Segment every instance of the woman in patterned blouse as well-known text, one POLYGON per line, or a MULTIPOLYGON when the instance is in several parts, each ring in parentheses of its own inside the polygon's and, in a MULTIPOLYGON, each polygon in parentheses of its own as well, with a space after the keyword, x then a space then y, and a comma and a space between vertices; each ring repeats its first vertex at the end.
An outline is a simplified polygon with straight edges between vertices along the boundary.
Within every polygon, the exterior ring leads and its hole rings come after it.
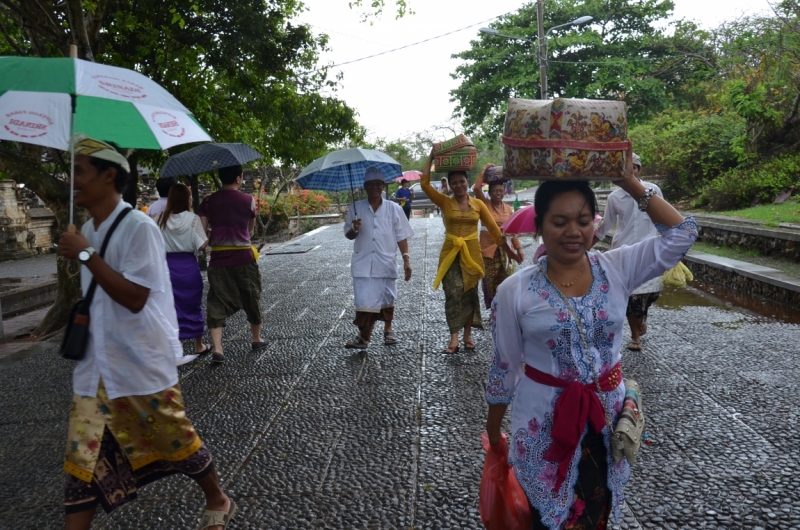
POLYGON ((507 407, 513 400, 509 459, 531 505, 536 529, 605 528, 611 510, 617 519, 624 499, 623 487, 631 475, 627 460, 616 462, 610 453, 610 430, 606 423, 616 424, 625 394, 620 364, 620 352, 627 297, 637 286, 676 265, 698 236, 695 221, 684 217, 659 196, 642 197, 647 189, 632 175, 632 147, 627 153, 627 177, 616 183, 638 200, 659 230, 659 236, 604 253, 590 252, 594 233, 593 220, 597 209, 594 194, 586 182, 551 181, 541 184, 535 197, 536 227, 546 246, 548 254, 506 280, 499 288, 492 309, 492 330, 495 348, 488 378, 486 397, 489 407, 487 431, 491 444, 502 444, 501 423, 507 407))

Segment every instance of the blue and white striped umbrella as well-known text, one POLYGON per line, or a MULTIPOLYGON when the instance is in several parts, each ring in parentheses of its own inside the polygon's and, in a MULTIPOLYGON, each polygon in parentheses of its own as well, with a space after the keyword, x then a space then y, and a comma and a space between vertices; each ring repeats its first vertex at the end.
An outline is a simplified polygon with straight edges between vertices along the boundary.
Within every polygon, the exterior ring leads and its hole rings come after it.
POLYGON ((384 174, 387 183, 402 175, 401 165, 391 157, 379 151, 357 148, 353 148, 330 153, 316 160, 307 166, 295 180, 302 188, 323 191, 336 192, 363 188, 365 171, 370 167, 374 167, 384 174))

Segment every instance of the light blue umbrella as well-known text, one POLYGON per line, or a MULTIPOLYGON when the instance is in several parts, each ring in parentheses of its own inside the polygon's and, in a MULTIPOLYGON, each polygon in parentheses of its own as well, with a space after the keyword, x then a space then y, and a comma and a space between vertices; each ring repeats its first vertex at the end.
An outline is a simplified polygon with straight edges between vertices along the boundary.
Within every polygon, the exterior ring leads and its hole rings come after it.
POLYGON ((403 174, 401 165, 391 157, 383 152, 359 148, 351 148, 330 153, 312 162, 294 180, 304 189, 309 189, 321 191, 338 192, 350 189, 352 197, 353 190, 363 188, 364 182, 364 176, 368 168, 374 167, 385 175, 385 180, 387 184, 403 174))

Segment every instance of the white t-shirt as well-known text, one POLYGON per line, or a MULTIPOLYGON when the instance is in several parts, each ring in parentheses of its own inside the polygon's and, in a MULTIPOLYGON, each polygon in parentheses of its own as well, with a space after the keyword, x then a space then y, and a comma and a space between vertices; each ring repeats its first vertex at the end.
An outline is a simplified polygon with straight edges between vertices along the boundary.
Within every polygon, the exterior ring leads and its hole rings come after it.
MULTIPOLYGON (((163 238, 156 224, 142 212, 133 210, 122 220, 111 237, 103 259, 113 269, 130 281, 151 290, 143 309, 136 314, 112 300, 98 284, 90 308, 89 340, 85 357, 75 367, 73 375, 74 393, 84 396, 95 396, 101 377, 110 398, 157 393, 178 383, 177 360, 184 356, 178 337, 178 327, 169 272, 166 261, 163 238)), ((99 252, 108 229, 122 210, 130 205, 121 200, 109 217, 95 231, 93 219, 88 220, 81 228, 90 245, 99 252)), ((81 266, 81 284, 84 297, 91 283, 92 275, 86 266, 81 266)))
POLYGON ((168 219, 165 229, 162 230, 162 235, 164 239, 165 249, 166 253, 189 252, 197 254, 200 248, 208 239, 203 229, 201 220, 199 216, 189 211, 185 211, 178 214, 171 214, 168 219))
MULTIPOLYGON (((616 230, 612 239, 612 249, 633 245, 644 240, 658 235, 658 231, 648 215, 638 209, 638 202, 622 188, 618 188, 609 195, 601 224, 596 232, 596 236, 601 240, 616 224, 616 230)), ((661 275, 639 286, 632 294, 642 294, 661 291, 662 287, 661 275)), ((644 186, 654 190, 659 197, 663 198, 662 190, 654 183, 641 182, 644 186)))

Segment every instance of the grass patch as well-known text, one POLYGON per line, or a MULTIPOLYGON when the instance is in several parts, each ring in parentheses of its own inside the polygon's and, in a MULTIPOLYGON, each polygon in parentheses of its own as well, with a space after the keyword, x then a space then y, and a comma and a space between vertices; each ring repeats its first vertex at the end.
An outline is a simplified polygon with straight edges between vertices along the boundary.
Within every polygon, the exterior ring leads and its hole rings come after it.
POLYGON ((691 249, 697 251, 772 268, 788 274, 800 277, 800 263, 786 259, 766 256, 762 255, 755 249, 739 247, 723 247, 703 242, 695 242, 691 249))
POLYGON ((757 206, 738 210, 714 212, 716 214, 747 219, 763 221, 769 226, 776 226, 780 223, 800 223, 800 204, 794 200, 790 200, 785 203, 776 205, 774 204, 757 206))

